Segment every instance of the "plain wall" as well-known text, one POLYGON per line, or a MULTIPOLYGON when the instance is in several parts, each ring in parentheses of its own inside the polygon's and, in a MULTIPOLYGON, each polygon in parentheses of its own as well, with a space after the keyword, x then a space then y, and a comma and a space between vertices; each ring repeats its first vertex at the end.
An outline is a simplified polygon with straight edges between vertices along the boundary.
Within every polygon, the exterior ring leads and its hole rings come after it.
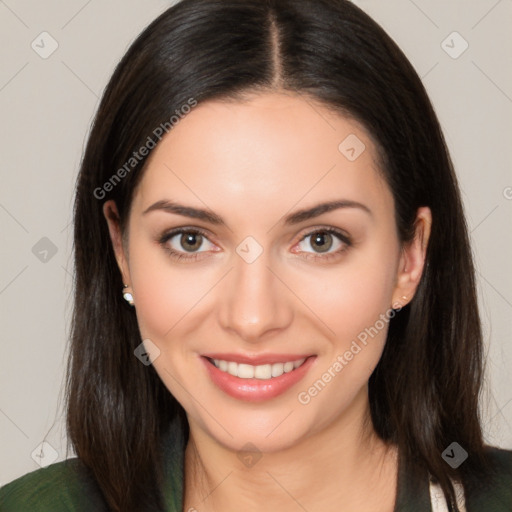
MULTIPOLYGON (((97 103, 115 66, 131 42, 151 20, 173 3, 159 0, 56 1, 0 1, 0 150, 1 160, 0 217, 1 233, 0 300, 2 357, 0 361, 0 485, 39 467, 40 445, 44 438, 50 446, 43 446, 43 461, 66 459, 66 438, 63 426, 62 392, 71 306, 72 263, 71 252, 73 188, 85 140, 97 103), (59 46, 48 58, 40 57, 54 46, 53 38, 59 46)), ((478 272, 479 293, 488 357, 488 373, 483 415, 488 443, 512 449, 512 169, 512 3, 508 0, 392 0, 358 0, 357 4, 375 18, 400 45, 422 78, 438 114, 460 179, 478 272)))

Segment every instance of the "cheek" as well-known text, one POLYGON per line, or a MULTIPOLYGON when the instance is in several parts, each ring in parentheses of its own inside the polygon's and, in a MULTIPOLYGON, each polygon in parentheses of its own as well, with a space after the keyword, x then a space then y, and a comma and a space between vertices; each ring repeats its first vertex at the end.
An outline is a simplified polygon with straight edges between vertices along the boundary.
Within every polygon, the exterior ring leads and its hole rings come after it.
POLYGON ((142 336, 162 340, 194 307, 211 286, 204 271, 198 270, 196 266, 176 265, 170 258, 165 251, 156 245, 142 242, 135 244, 130 254, 130 271, 136 307, 136 312, 142 336))
POLYGON ((314 293, 309 295, 309 305, 314 304, 320 318, 330 330, 329 336, 331 344, 319 360, 316 371, 304 385, 297 397, 300 404, 304 405, 313 404, 313 408, 318 411, 330 411, 320 417, 319 422, 329 423, 340 410, 347 408, 366 385, 381 357, 384 347, 390 320, 396 314, 391 308, 391 302, 395 275, 393 271, 395 262, 394 258, 373 258, 371 265, 362 258, 358 263, 350 265, 336 273, 314 293))
POLYGON ((307 298, 307 304, 313 311, 327 326, 338 343, 343 344, 349 342, 377 322, 382 314, 390 313, 392 298, 396 277, 396 267, 397 261, 396 252, 390 249, 384 250, 376 250, 357 253, 353 253, 336 269, 321 274, 317 272, 307 275, 297 276, 296 281, 302 283, 301 295, 307 298))

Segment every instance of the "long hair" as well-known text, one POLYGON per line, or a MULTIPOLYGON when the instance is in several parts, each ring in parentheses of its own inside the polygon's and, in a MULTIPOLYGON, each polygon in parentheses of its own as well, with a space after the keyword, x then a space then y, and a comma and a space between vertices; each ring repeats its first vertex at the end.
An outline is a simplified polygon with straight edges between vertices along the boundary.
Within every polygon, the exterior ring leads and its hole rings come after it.
POLYGON ((113 511, 162 510, 160 445, 165 428, 174 417, 185 418, 183 409, 165 387, 152 367, 144 367, 132 353, 141 342, 135 314, 122 298, 122 284, 101 206, 108 199, 115 199, 123 227, 127 222, 133 193, 142 176, 147 156, 141 156, 140 147, 152 147, 182 116, 186 105, 224 98, 241 99, 246 92, 289 91, 320 102, 328 108, 361 122, 379 147, 381 170, 393 194, 398 235, 404 244, 412 239, 417 208, 427 206, 432 210, 433 222, 424 271, 414 300, 391 320, 384 353, 369 382, 371 420, 379 437, 398 446, 400 458, 435 477, 450 502, 454 502, 453 480, 468 481, 485 459, 478 407, 482 375, 482 341, 471 252, 456 178, 436 115, 420 79, 402 52, 380 26, 348 0, 184 0, 164 12, 141 33, 119 63, 103 94, 86 146, 77 183, 74 216, 75 291, 67 385, 67 428, 75 453, 91 471, 113 511), (456 471, 441 458, 442 451, 455 440, 471 455, 456 471))

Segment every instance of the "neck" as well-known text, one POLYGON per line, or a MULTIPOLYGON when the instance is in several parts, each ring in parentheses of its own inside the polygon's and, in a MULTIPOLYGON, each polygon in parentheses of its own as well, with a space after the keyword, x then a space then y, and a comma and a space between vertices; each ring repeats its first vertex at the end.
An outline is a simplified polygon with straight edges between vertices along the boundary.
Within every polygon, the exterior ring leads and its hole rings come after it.
POLYGON ((350 414, 344 414, 324 428, 299 441, 290 448, 272 453, 262 453, 260 458, 244 465, 236 452, 218 443, 198 426, 190 422, 190 435, 185 454, 185 510, 232 512, 242 510, 249 512, 271 509, 285 512, 303 509, 309 512, 333 510, 347 512, 383 511, 392 512, 396 496, 397 464, 396 450, 378 438, 369 420, 369 406, 366 390, 354 403, 350 414))

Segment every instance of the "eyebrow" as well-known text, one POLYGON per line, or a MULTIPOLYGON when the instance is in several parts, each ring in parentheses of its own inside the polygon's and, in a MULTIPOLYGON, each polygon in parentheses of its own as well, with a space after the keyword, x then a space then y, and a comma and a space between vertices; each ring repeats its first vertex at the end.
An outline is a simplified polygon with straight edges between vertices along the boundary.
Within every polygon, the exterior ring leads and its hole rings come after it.
MULTIPOLYGON (((312 219, 321 215, 339 209, 352 208, 359 209, 373 217, 372 211, 368 207, 361 203, 350 200, 337 200, 319 204, 307 209, 299 210, 284 217, 284 225, 294 225, 312 219)), ((226 226, 225 221, 217 214, 209 210, 182 205, 169 200, 160 200, 147 208, 143 213, 143 216, 152 211, 162 211, 205 221, 215 225, 226 226)))

